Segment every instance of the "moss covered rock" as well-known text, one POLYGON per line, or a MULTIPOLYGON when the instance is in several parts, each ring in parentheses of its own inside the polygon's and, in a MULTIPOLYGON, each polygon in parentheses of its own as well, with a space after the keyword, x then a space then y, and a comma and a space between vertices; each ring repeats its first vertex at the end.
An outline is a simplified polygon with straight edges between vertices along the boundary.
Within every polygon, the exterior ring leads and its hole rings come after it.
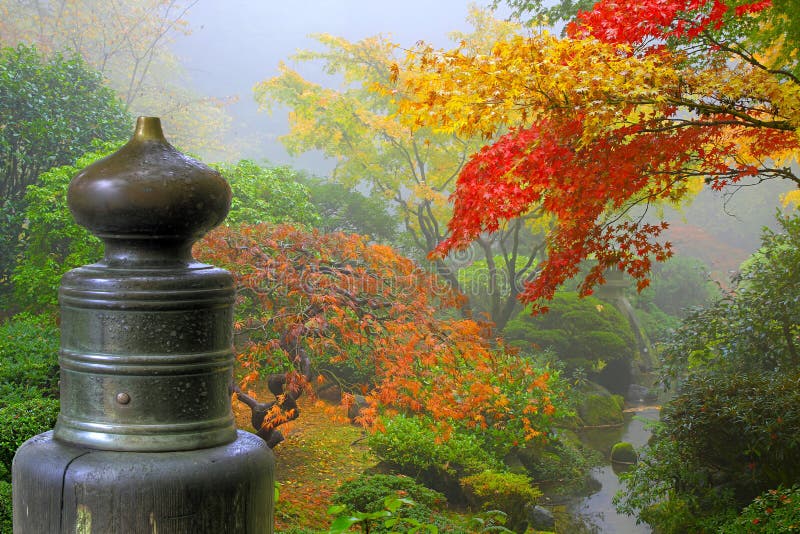
POLYGON ((626 464, 633 464, 637 462, 638 456, 632 444, 627 442, 618 442, 612 447, 611 454, 611 461, 614 462, 626 464))
POLYGON ((622 425, 624 421, 623 416, 624 398, 619 395, 613 395, 607 392, 603 393, 587 393, 577 409, 578 414, 584 426, 590 427, 622 425))

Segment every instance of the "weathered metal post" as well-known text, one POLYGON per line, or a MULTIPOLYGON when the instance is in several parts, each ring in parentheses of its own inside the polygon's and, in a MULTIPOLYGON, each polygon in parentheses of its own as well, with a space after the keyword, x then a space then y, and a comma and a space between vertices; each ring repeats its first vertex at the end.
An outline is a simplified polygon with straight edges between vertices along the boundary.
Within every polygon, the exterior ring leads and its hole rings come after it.
POLYGON ((14 534, 87 533, 204 533, 259 534, 272 532, 274 481, 272 453, 260 438, 235 429, 229 390, 233 370, 232 325, 234 290, 232 277, 227 271, 196 262, 191 255, 192 244, 226 217, 230 205, 231 189, 217 172, 178 152, 164 139, 159 119, 140 116, 133 139, 118 152, 85 168, 70 184, 68 202, 75 219, 105 242, 105 256, 101 262, 72 270, 63 277, 60 292, 61 316, 61 412, 55 430, 32 438, 19 449, 13 463, 14 534))

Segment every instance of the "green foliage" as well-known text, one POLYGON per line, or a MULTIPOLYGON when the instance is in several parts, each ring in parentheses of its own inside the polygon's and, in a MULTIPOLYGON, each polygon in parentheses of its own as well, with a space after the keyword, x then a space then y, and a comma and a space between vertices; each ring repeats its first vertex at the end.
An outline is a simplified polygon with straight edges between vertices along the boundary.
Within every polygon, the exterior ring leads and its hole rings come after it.
POLYGON ((431 534, 436 534, 440 531, 437 526, 429 522, 421 521, 407 515, 407 510, 416 510, 416 504, 413 500, 394 497, 385 497, 382 509, 374 512, 349 512, 344 505, 336 505, 329 508, 328 513, 336 517, 328 529, 328 534, 339 534, 351 531, 354 525, 359 525, 364 533, 405 532, 410 533, 427 532, 431 534))
POLYGON ((34 48, 20 44, 15 48, 0 48, 0 148, 0 253, 0 291, 6 299, 10 293, 11 274, 24 244, 23 224, 26 202, 24 198, 27 187, 36 182, 40 174, 52 168, 70 163, 77 156, 90 148, 94 140, 121 139, 130 128, 131 119, 124 110, 124 106, 110 89, 104 86, 102 77, 90 69, 80 57, 67 57, 57 54, 45 58, 34 48))
POLYGON ((777 41, 784 41, 788 43, 781 49, 782 55, 775 60, 782 62, 796 76, 800 76, 800 63, 796 59, 796 52, 800 47, 800 20, 797 16, 797 0, 772 0, 772 8, 763 15, 764 19, 750 26, 751 31, 748 36, 755 44, 766 47, 777 41))
POLYGON ((24 216, 24 201, 8 198, 0 200, 0 308, 11 309, 14 301, 9 298, 12 292, 11 275, 22 249, 21 238, 25 221, 24 216))
POLYGON ((15 290, 15 300, 22 308, 38 310, 57 307, 57 293, 61 277, 64 273, 73 268, 98 261, 102 256, 102 243, 84 228, 76 224, 67 206, 66 199, 69 182, 80 170, 117 149, 120 144, 107 144, 78 158, 74 164, 56 167, 40 175, 38 184, 29 187, 25 197, 27 204, 25 215, 27 221, 24 250, 12 277, 15 290))
POLYGON ((409 477, 398 475, 362 475, 355 479, 344 482, 338 489, 332 500, 335 504, 344 505, 350 512, 376 512, 383 509, 386 497, 408 498, 414 501, 416 505, 430 509, 435 509, 444 504, 445 500, 442 494, 419 484, 409 477))
POLYGON ((792 373, 773 373, 701 374, 690 377, 682 386, 679 394, 662 410, 662 419, 665 425, 665 438, 680 442, 684 454, 694 456, 698 463, 706 464, 713 470, 715 479, 724 482, 749 501, 756 493, 781 484, 790 484, 800 479, 800 435, 800 371, 792 373))
POLYGON ((109 140, 122 139, 130 129, 131 121, 122 103, 110 88, 105 87, 102 77, 91 70, 79 56, 68 57, 58 54, 45 58, 34 48, 20 44, 15 48, 1 48, 0 54, 0 114, 3 118, 3 127, 0 131, 0 198, 21 198, 27 186, 34 183, 39 174, 53 167, 67 164, 90 147, 93 139, 109 140))
MULTIPOLYGON (((461 290, 468 296, 474 311, 484 314, 495 322, 502 319, 503 315, 497 307, 499 302, 505 306, 512 305, 507 317, 513 318, 522 307, 516 300, 516 295, 520 288, 520 280, 510 280, 510 272, 520 275, 535 267, 538 263, 536 259, 526 255, 518 254, 508 258, 501 254, 497 254, 490 258, 491 262, 485 257, 479 257, 458 271, 458 278, 461 290), (513 261, 513 265, 509 265, 513 261)), ((520 233, 524 241, 532 241, 531 236, 526 233, 520 233)), ((504 330, 505 325, 497 324, 499 330, 504 330)), ((476 247, 467 250, 471 255, 476 247)))
POLYGON ((778 220, 783 232, 764 231, 761 250, 745 263, 737 289, 707 308, 690 314, 664 349, 666 377, 680 382, 679 394, 662 409, 662 424, 640 456, 641 462, 625 476, 625 493, 618 498, 619 508, 667 532, 682 532, 715 528, 761 492, 800 483, 800 469, 796 460, 800 455, 800 393, 800 361, 796 350, 800 312, 800 215, 778 220))
POLYGON ((481 471, 487 468, 499 466, 499 461, 488 453, 478 437, 473 433, 455 432, 446 440, 441 439, 441 435, 435 423, 427 418, 398 415, 391 418, 383 418, 382 423, 383 428, 369 436, 369 445, 380 459, 396 466, 402 473, 414 476, 424 471, 449 471, 453 472, 461 470, 472 473, 481 471))
POLYGON ((800 367, 800 348, 797 341, 800 334, 800 299, 797 289, 800 285, 800 214, 789 218, 778 217, 781 232, 765 229, 762 238, 762 248, 744 264, 736 288, 709 306, 691 313, 662 350, 666 378, 675 379, 688 370, 703 368, 725 368, 732 372, 743 370, 795 369, 800 367))
POLYGON ((318 224, 320 219, 316 208, 311 201, 308 188, 299 182, 301 178, 299 173, 287 166, 275 167, 262 167, 249 160, 242 160, 235 164, 220 164, 215 166, 230 184, 233 194, 231 209, 226 221, 230 225, 245 223, 250 224, 292 222, 310 226, 318 224))
POLYGON ((9 534, 13 531, 12 518, 12 488, 11 483, 5 480, 0 480, 0 532, 9 534))
POLYGON ((317 225, 323 232, 341 232, 367 235, 380 242, 392 242, 397 235, 398 222, 389 212, 386 202, 378 195, 366 196, 357 191, 339 183, 327 182, 317 179, 307 179, 301 182, 308 188, 310 195, 310 200, 320 214, 320 220, 317 225))
POLYGON ((730 489, 710 485, 711 473, 708 466, 698 462, 696 457, 685 453, 680 444, 667 438, 665 424, 658 423, 653 426, 653 435, 649 444, 640 451, 639 462, 630 470, 619 476, 625 488, 614 497, 614 504, 618 511, 627 515, 637 516, 637 520, 647 523, 665 534, 684 534, 688 532, 704 532, 710 517, 725 517, 726 512, 735 508, 730 489), (692 488, 691 492, 684 491, 684 488, 692 488))
POLYGON ((620 497, 621 510, 639 513, 640 518, 661 529, 666 528, 662 521, 677 522, 677 502, 686 515, 678 524, 711 522, 730 514, 751 500, 758 493, 782 484, 790 485, 800 480, 800 468, 796 461, 800 454, 800 391, 797 387, 800 374, 768 373, 730 375, 729 373, 690 377, 682 387, 679 395, 663 408, 662 424, 640 456, 641 462, 625 476, 625 495, 620 497))
POLYGON ((10 473, 13 457, 19 447, 26 441, 32 437, 53 428, 59 412, 59 401, 55 399, 39 398, 37 399, 29 399, 21 402, 8 405, 0 408, 0 461, 10 473))
POLYGON ((719 530, 718 534, 744 534, 757 533, 782 534, 794 532, 800 532, 800 486, 795 485, 788 489, 781 487, 769 490, 754 499, 752 503, 745 507, 737 518, 723 525, 719 530))
POLYGON ((675 256, 663 263, 657 263, 653 266, 650 286, 633 296, 632 301, 637 308, 649 309, 651 304, 668 315, 679 317, 686 317, 690 308, 707 305, 715 298, 719 296, 719 289, 709 278, 707 266, 699 259, 683 256, 675 256))
POLYGON ((508 520, 508 515, 500 510, 490 510, 473 515, 469 522, 470 532, 485 533, 514 533, 504 526, 508 520))
POLYGON ((0 407, 19 401, 41 397, 55 398, 58 393, 58 365, 59 331, 51 317, 22 314, 8 320, 0 326, 0 407))
POLYGON ((542 0, 498 0, 494 0, 493 5, 496 7, 502 3, 508 4, 512 11, 512 16, 529 24, 555 24, 559 22, 571 20, 579 10, 586 11, 591 9, 596 0, 562 0, 554 5, 547 1, 547 8, 542 0))
POLYGON ((0 324, 0 532, 11 533, 12 527, 11 462, 18 447, 29 438, 52 428, 59 412, 58 391, 58 364, 59 332, 52 317, 20 314, 0 324))
POLYGON ((329 509, 329 514, 338 516, 330 528, 330 532, 344 532, 354 524, 364 525, 363 530, 374 533, 389 532, 451 532, 456 527, 438 511, 445 503, 444 495, 419 484, 409 477, 394 475, 369 475, 363 474, 357 478, 343 483, 338 489, 333 499, 335 505, 329 509))
POLYGON ((540 491, 534 487, 531 479, 525 475, 501 471, 487 470, 480 473, 462 478, 461 483, 466 495, 473 506, 485 510, 499 510, 507 514, 507 524, 513 530, 523 531, 526 521, 526 506, 534 502, 542 495, 540 491))
POLYGON ((529 348, 532 343, 543 349, 551 349, 568 365, 581 360, 588 361, 595 365, 601 361, 608 362, 614 360, 632 360, 636 352, 635 338, 626 319, 611 305, 593 297, 580 298, 575 292, 559 292, 549 305, 550 309, 549 313, 532 316, 528 309, 522 311, 516 318, 509 322, 504 331, 505 337, 521 348, 529 348))

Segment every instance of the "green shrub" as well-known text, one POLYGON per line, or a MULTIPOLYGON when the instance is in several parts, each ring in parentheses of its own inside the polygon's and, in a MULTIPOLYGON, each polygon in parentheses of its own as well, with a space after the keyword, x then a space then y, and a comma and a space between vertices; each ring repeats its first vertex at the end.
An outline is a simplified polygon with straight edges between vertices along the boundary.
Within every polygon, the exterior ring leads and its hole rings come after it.
POLYGON ((619 475, 625 489, 614 497, 614 505, 620 513, 635 516, 640 520, 653 526, 654 531, 665 534, 684 534, 690 532, 707 532, 731 511, 737 510, 731 491, 727 488, 711 484, 713 473, 708 466, 701 463, 684 449, 681 444, 668 438, 668 431, 663 422, 653 423, 653 434, 649 443, 640 450, 638 463, 630 470, 619 475))
POLYGON ((230 212, 226 219, 226 224, 233 225, 244 223, 250 224, 294 222, 307 226, 312 226, 319 222, 320 218, 316 208, 311 202, 308 188, 297 181, 301 178, 300 173, 289 167, 263 167, 249 160, 241 160, 235 164, 218 164, 214 166, 230 184, 233 195, 230 212))
MULTIPOLYGON (((642 448, 638 465, 622 476, 625 488, 616 500, 618 510, 650 523, 658 532, 714 532, 762 493, 778 487, 791 487, 800 481, 800 388, 800 367, 796 345, 800 304, 796 291, 800 283, 800 217, 796 213, 789 218, 778 218, 782 233, 765 230, 760 251, 744 264, 737 287, 705 309, 690 312, 674 335, 661 347, 663 378, 680 383, 679 393, 662 408, 661 420, 647 447, 642 448)), ((750 521, 761 522, 756 505, 750 511, 750 521)), ((749 532, 733 524, 731 532, 749 532)))
POLYGON ((0 479, 0 533, 9 534, 13 531, 12 524, 12 488, 11 483, 0 479))
POLYGON ((465 504, 465 498, 459 479, 463 476, 502 466, 502 461, 488 452, 477 434, 452 428, 448 437, 443 439, 444 432, 431 419, 424 417, 411 417, 400 415, 382 420, 384 429, 370 436, 368 442, 376 455, 394 471, 413 477, 427 486, 443 493, 451 504, 461 505, 465 504))
POLYGON ((383 500, 382 508, 374 512, 356 512, 350 511, 343 505, 332 505, 327 511, 328 515, 333 515, 334 519, 327 531, 328 534, 345 534, 352 531, 355 525, 363 532, 376 534, 380 533, 395 534, 402 532, 426 532, 433 534, 440 532, 452 532, 452 525, 443 517, 424 510, 411 499, 388 496, 383 500), (441 527, 436 524, 437 518, 444 519, 441 527))
POLYGON ((409 498, 419 505, 429 508, 436 508, 445 502, 444 495, 419 484, 411 478, 400 475, 377 475, 362 475, 357 478, 343 483, 338 489, 333 499, 334 503, 347 506, 349 510, 363 512, 374 512, 382 509, 385 497, 390 496, 409 498))
POLYGON ((55 399, 40 398, 27 400, 0 408, 0 461, 10 473, 13 456, 19 447, 29 438, 53 428, 59 412, 59 401, 55 399))
POLYGON ((637 355, 636 339, 628 321, 613 305, 593 297, 579 298, 576 292, 561 291, 549 303, 549 313, 532 316, 529 309, 524 309, 506 325, 503 334, 510 344, 527 352, 533 345, 543 350, 552 350, 566 365, 566 370, 570 373, 579 367, 593 372, 590 378, 596 381, 606 381, 609 388, 618 382, 600 371, 608 364, 614 362, 615 375, 618 370, 624 370, 637 355))
POLYGON ((762 533, 781 534, 795 532, 800 532, 800 486, 796 485, 789 489, 781 487, 767 491, 754 499, 752 503, 743 509, 738 517, 722 526, 719 530, 719 534, 762 533))
POLYGON ((531 479, 526 475, 488 470, 475 475, 462 478, 461 483, 471 505, 480 510, 499 510, 507 514, 508 518, 507 523, 509 528, 516 531, 524 531, 526 524, 526 506, 534 502, 542 495, 540 491, 534 487, 531 479))
POLYGON ((800 370, 794 372, 776 373, 722 373, 691 377, 682 385, 680 393, 663 408, 662 419, 665 424, 665 439, 670 439, 679 444, 685 454, 712 470, 716 483, 731 487, 742 506, 761 492, 782 485, 788 486, 800 481, 800 414, 800 370))
POLYGON ((67 190, 69 182, 81 169, 112 152, 119 144, 105 144, 78 158, 74 164, 55 167, 40 175, 36 184, 27 188, 25 198, 27 205, 25 216, 26 221, 25 244, 12 276, 15 302, 25 310, 53 310, 57 307, 58 290, 62 275, 70 269, 99 260, 102 256, 102 245, 100 240, 83 227, 76 223, 67 206, 67 190))
POLYGON ((676 494, 662 502, 653 504, 642 510, 640 517, 646 523, 657 527, 657 532, 661 534, 685 534, 691 532, 702 532, 693 511, 694 506, 689 503, 687 499, 676 494))
POLYGON ((364 475, 343 483, 338 489, 333 499, 334 503, 343 506, 350 515, 368 515, 363 519, 370 523, 369 531, 375 533, 388 531, 377 518, 368 518, 370 514, 377 515, 386 508, 387 498, 413 502, 413 505, 396 507, 392 512, 392 518, 398 523, 407 522, 425 524, 439 524, 443 526, 447 523, 443 517, 435 511, 444 504, 445 499, 442 494, 419 484, 409 477, 394 475, 364 475))
POLYGON ((470 473, 478 472, 493 466, 498 467, 500 462, 489 454, 476 435, 454 431, 449 439, 442 440, 434 422, 427 418, 399 415, 394 417, 382 419, 383 430, 376 432, 369 437, 368 443, 379 458, 395 466, 403 473, 412 476, 429 469, 443 469, 453 471, 463 470, 470 473))
POLYGON ((36 316, 20 314, 0 325, 0 407, 24 400, 42 397, 56 397, 58 393, 58 364, 59 332, 52 319, 46 316, 36 316))

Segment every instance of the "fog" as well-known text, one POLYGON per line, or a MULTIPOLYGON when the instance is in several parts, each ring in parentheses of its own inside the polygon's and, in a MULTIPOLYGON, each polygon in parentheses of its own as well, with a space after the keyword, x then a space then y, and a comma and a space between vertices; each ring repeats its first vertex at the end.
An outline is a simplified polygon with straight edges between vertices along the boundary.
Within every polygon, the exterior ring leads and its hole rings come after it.
MULTIPOLYGON (((232 96, 239 99, 227 108, 234 119, 228 142, 240 152, 237 156, 279 164, 289 164, 324 176, 333 166, 318 155, 310 154, 295 158, 288 155, 277 138, 288 131, 287 114, 276 110, 272 115, 259 111, 252 95, 252 88, 258 82, 278 74, 277 66, 299 49, 314 49, 317 44, 310 34, 327 33, 355 41, 379 34, 388 36, 403 46, 409 46, 421 40, 440 46, 447 46, 450 42, 447 36, 450 32, 469 29, 466 19, 470 5, 487 6, 489 2, 468 2, 464 0, 410 0, 400 3, 383 0, 320 0, 293 2, 271 2, 256 0, 241 0, 218 2, 200 0, 186 15, 192 34, 175 38, 173 50, 180 58, 192 84, 199 94, 223 98, 232 96)), ((330 83, 329 77, 304 65, 300 70, 308 79, 321 83, 330 83)))
MULTIPOLYGON (((288 132, 287 110, 276 109, 271 115, 259 110, 251 92, 255 84, 278 74, 278 65, 298 50, 320 48, 312 34, 327 33, 354 41, 379 34, 390 37, 402 46, 410 46, 421 40, 443 47, 450 45, 448 33, 469 29, 466 19, 470 5, 485 7, 491 2, 468 2, 464 0, 409 0, 401 4, 386 1, 352 0, 308 0, 294 3, 239 0, 220 2, 201 0, 189 10, 185 17, 191 30, 189 35, 176 37, 172 46, 194 90, 201 95, 235 99, 226 109, 234 120, 226 140, 234 152, 227 154, 228 159, 245 158, 277 164, 287 164, 320 176, 329 175, 334 163, 315 152, 293 157, 288 154, 277 138, 288 132)), ((712 234, 735 248, 724 252, 730 259, 722 265, 712 265, 719 259, 705 258, 712 270, 728 271, 757 247, 761 226, 773 224, 778 194, 791 188, 791 184, 777 184, 773 187, 738 192, 730 202, 710 192, 684 210, 671 212, 669 218, 677 225, 698 225, 709 229, 712 234)), ((335 81, 310 64, 290 64, 308 79, 326 85, 335 81)), ((675 235, 678 249, 691 254, 695 251, 675 235)), ((501 5, 497 15, 506 17, 508 9, 501 5)))

